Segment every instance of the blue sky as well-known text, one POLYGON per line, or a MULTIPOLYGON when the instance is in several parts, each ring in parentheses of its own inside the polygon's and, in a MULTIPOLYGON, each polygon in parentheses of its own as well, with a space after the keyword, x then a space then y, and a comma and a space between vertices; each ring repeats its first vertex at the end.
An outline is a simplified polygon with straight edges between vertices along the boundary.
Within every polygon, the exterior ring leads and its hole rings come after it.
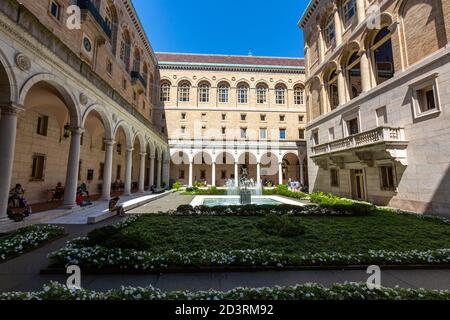
POLYGON ((297 27, 297 23, 309 1, 305 0, 233 0, 229 1, 207 0, 132 0, 148 36, 155 51, 218 54, 247 55, 250 47, 254 55, 261 56, 303 57, 303 36, 301 30, 297 27))

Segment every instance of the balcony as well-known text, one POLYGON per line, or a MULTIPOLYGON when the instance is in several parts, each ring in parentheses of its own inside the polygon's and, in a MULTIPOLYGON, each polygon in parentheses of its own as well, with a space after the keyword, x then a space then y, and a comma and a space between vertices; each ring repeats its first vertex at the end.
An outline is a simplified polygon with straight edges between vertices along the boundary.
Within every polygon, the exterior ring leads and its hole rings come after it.
POLYGON ((82 11, 82 17, 83 21, 89 21, 88 16, 90 15, 99 28, 101 29, 109 39, 112 37, 112 31, 104 19, 101 15, 96 6, 89 0, 77 0, 77 4, 80 8, 82 11))
POLYGON ((316 164, 325 169, 329 163, 343 167, 346 162, 358 161, 362 164, 372 167, 375 161, 388 158, 401 163, 402 165, 407 166, 407 150, 408 143, 405 138, 405 131, 403 128, 383 127, 377 127, 377 128, 324 144, 318 145, 311 148, 311 157, 316 164))
POLYGON ((147 86, 147 82, 141 74, 137 71, 132 71, 131 74, 132 84, 137 86, 139 94, 146 92, 147 86))

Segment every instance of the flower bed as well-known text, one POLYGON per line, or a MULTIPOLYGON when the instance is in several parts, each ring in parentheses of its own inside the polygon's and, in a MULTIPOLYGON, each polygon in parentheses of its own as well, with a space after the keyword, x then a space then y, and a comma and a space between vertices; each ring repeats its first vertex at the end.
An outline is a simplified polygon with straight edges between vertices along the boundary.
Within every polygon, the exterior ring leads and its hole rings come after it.
POLYGON ((190 188, 186 188, 185 192, 181 193, 184 195, 227 195, 227 190, 225 189, 218 189, 217 187, 213 187, 205 189, 200 188, 196 187, 188 187, 190 188))
POLYGON ((0 262, 23 253, 26 251, 37 248, 44 243, 50 240, 58 237, 64 235, 64 228, 45 225, 37 225, 35 226, 31 226, 20 229, 13 234, 0 240, 0 262))
POLYGON ((306 199, 307 195, 304 193, 300 192, 296 192, 289 190, 289 188, 285 185, 280 185, 275 188, 271 189, 264 189, 263 192, 264 195, 277 195, 295 199, 300 200, 306 199))
POLYGON ((316 284, 309 284, 286 287, 260 288, 256 289, 246 288, 237 288, 227 292, 222 292, 213 290, 196 292, 163 292, 151 286, 146 288, 138 287, 123 287, 105 292, 98 292, 81 289, 70 289, 56 282, 52 282, 44 287, 42 291, 25 293, 21 292, 0 293, 0 300, 198 300, 313 300, 450 300, 450 292, 446 290, 407 289, 397 288, 377 288, 371 289, 365 284, 352 283, 342 284, 337 284, 327 287, 316 284))
POLYGON ((373 213, 377 211, 377 207, 373 204, 366 202, 352 200, 350 199, 342 198, 332 195, 326 195, 323 193, 314 193, 309 196, 310 201, 318 205, 322 208, 340 212, 352 213, 357 214, 368 214, 373 213))

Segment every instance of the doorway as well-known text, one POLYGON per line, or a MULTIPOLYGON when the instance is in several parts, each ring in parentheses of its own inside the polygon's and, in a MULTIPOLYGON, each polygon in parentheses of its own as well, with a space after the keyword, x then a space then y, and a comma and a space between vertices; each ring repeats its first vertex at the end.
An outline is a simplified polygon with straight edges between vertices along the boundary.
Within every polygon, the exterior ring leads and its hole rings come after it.
POLYGON ((357 169, 351 171, 352 189, 352 193, 353 199, 358 200, 366 200, 365 178, 365 174, 363 169, 357 169))

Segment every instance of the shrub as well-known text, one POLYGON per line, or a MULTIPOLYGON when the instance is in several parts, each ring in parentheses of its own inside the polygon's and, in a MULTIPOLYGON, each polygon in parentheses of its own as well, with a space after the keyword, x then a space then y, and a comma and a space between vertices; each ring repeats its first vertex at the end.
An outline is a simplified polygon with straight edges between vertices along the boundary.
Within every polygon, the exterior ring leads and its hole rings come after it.
POLYGON ((257 224, 258 229, 268 234, 283 237, 294 237, 305 233, 305 229, 299 220, 295 219, 290 216, 279 216, 274 214, 270 214, 257 224))
POLYGON ((117 227, 113 226, 106 226, 106 227, 94 230, 88 234, 85 244, 89 246, 101 245, 102 246, 109 249, 119 248, 139 250, 143 250, 147 248, 142 244, 142 237, 137 233, 124 232, 120 232, 117 227))
POLYGON ((264 195, 277 195, 300 200, 306 198, 306 194, 305 194, 301 192, 296 192, 289 190, 289 189, 286 185, 282 184, 283 185, 279 185, 274 189, 265 189, 264 191, 264 195))
POLYGON ((180 190, 182 187, 183 186, 181 182, 177 181, 179 182, 175 182, 172 186, 172 189, 175 190, 180 190))
POLYGON ((334 210, 340 212, 344 212, 356 214, 361 215, 365 215, 373 213, 377 210, 377 207, 371 203, 358 201, 342 198, 332 195, 326 195, 323 193, 314 193, 310 195, 310 200, 318 205, 323 208, 334 210))

